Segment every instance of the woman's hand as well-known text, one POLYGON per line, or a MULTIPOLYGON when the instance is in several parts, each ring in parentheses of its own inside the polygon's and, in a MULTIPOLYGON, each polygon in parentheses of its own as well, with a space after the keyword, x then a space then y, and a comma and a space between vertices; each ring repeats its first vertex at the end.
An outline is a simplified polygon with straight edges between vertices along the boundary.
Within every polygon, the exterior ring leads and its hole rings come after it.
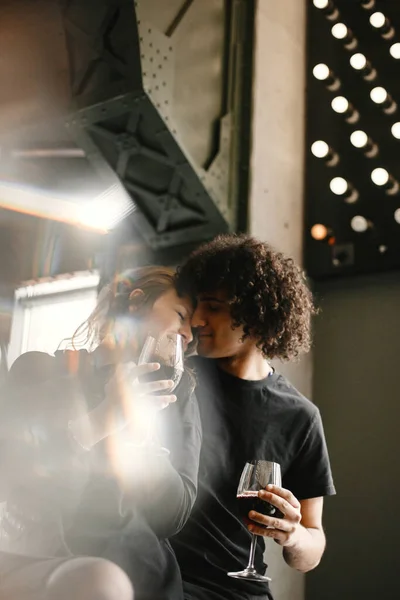
POLYGON ((89 450, 101 440, 123 429, 129 424, 140 432, 144 419, 148 419, 151 411, 160 411, 176 401, 176 396, 172 394, 160 394, 163 390, 167 391, 173 388, 174 383, 169 380, 159 380, 147 382, 140 381, 141 378, 160 369, 160 363, 145 364, 138 366, 133 363, 121 363, 116 366, 114 374, 105 386, 105 399, 99 406, 83 417, 69 423, 69 429, 76 442, 83 448, 89 450))
POLYGON ((164 390, 167 391, 173 388, 174 382, 170 380, 140 381, 141 378, 160 369, 160 363, 151 363, 138 366, 133 363, 122 363, 117 365, 113 377, 109 380, 105 386, 105 399, 113 408, 122 409, 129 422, 129 414, 132 407, 133 403, 141 401, 151 402, 153 408, 159 410, 166 408, 169 404, 176 401, 176 396, 172 394, 158 394, 164 390))

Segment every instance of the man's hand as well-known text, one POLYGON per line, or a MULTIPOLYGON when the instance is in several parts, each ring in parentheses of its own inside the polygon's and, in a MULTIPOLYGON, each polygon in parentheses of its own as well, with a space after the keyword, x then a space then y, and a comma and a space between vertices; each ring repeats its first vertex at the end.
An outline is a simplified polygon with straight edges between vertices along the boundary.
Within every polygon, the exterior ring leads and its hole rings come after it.
POLYGON ((300 536, 302 514, 300 503, 290 491, 277 486, 269 485, 266 490, 261 490, 258 495, 260 499, 265 501, 277 508, 283 514, 282 518, 271 516, 267 516, 257 512, 251 511, 248 517, 260 525, 250 524, 248 527, 249 531, 257 535, 273 538, 281 546, 288 547, 296 545, 300 536))
POLYGON ((319 564, 325 548, 325 537, 322 526, 323 497, 319 497, 298 501, 290 491, 276 486, 267 486, 268 489, 259 491, 259 498, 274 506, 283 514, 283 518, 271 517, 251 511, 248 517, 260 525, 250 524, 247 528, 254 534, 272 538, 283 547, 283 556, 288 565, 302 572, 307 572, 313 569, 319 564))

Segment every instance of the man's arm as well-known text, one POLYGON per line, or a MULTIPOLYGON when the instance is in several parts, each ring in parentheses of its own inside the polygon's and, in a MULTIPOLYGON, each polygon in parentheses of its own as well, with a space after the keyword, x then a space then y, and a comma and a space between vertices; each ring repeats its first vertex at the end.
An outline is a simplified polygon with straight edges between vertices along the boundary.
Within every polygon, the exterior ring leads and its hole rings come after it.
POLYGON ((276 542, 283 547, 283 556, 288 565, 303 573, 313 569, 319 564, 325 548, 325 537, 322 526, 323 497, 298 501, 289 490, 269 485, 267 489, 259 492, 259 497, 275 506, 284 514, 283 518, 270 517, 257 513, 249 513, 252 520, 264 526, 249 525, 249 530, 255 534, 273 538, 276 542))
POLYGON ((284 546, 283 551, 283 556, 288 565, 302 572, 307 572, 315 568, 319 563, 325 549, 326 541, 322 526, 323 497, 300 501, 302 518, 297 533, 297 540, 293 538, 293 545, 284 546))

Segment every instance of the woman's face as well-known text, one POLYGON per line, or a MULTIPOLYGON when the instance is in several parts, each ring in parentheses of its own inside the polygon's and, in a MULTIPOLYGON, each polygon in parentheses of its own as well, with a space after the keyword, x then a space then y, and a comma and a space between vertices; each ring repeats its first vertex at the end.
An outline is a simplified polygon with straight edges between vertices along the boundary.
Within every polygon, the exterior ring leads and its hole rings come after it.
POLYGON ((185 297, 182 298, 177 295, 176 290, 172 288, 158 298, 146 315, 143 323, 144 327, 143 330, 147 334, 158 336, 165 333, 176 333, 182 335, 185 351, 189 343, 193 340, 193 336, 191 326, 191 320, 193 312, 193 306, 189 298, 185 297))

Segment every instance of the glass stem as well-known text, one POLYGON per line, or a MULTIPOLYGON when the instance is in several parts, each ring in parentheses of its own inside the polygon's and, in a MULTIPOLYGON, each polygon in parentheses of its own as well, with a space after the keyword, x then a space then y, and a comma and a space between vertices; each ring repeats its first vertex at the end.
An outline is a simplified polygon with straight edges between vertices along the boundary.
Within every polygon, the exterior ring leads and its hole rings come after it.
POLYGON ((257 543, 257 536, 254 534, 252 534, 252 537, 250 551, 249 562, 246 569, 250 569, 254 570, 255 569, 254 564, 255 554, 257 543))

